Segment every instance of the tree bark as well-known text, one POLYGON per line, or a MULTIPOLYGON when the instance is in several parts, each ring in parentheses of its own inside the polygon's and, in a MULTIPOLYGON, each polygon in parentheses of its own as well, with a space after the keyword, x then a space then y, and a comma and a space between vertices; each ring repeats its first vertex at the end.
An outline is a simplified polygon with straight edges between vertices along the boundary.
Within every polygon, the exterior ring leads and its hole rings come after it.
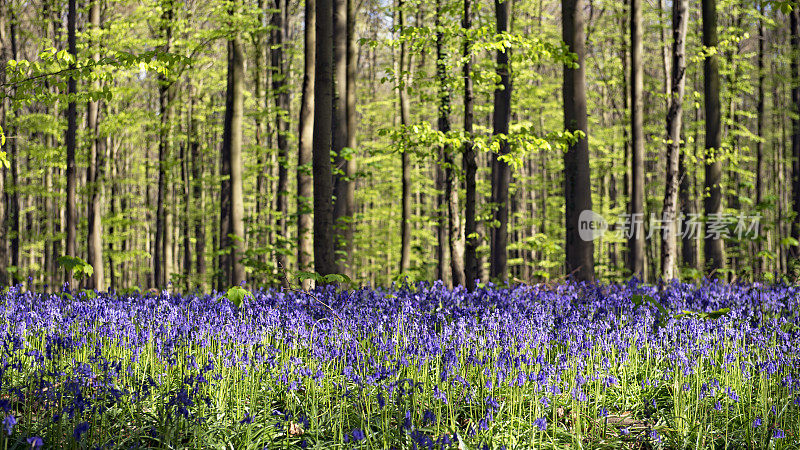
POLYGON ((631 79, 631 120, 632 178, 631 195, 629 207, 630 221, 632 228, 629 232, 628 247, 629 254, 628 267, 632 275, 644 280, 646 276, 644 264, 644 231, 636 225, 639 220, 644 221, 644 146, 643 123, 643 67, 642 56, 643 50, 641 0, 631 0, 630 13, 631 63, 630 75, 631 79))
POLYGON ((662 235, 662 247, 661 262, 663 279, 667 281, 677 277, 677 215, 679 186, 680 182, 679 173, 680 145, 685 85, 686 60, 685 55, 685 42, 688 19, 688 0, 674 0, 673 5, 673 21, 672 30, 673 36, 671 65, 672 71, 671 78, 670 96, 668 100, 668 111, 666 119, 667 148, 666 169, 666 185, 662 216, 662 220, 666 222, 667 230, 662 235))
MULTIPOLYGON (((228 159, 229 181, 227 196, 229 205, 228 218, 228 234, 220 234, 220 240, 223 244, 222 248, 229 249, 230 253, 228 257, 228 284, 234 286, 242 284, 245 280, 245 270, 241 260, 244 254, 244 224, 243 219, 244 213, 242 175, 242 136, 244 59, 241 42, 237 32, 228 42, 228 59, 225 118, 222 151, 223 157, 228 159)), ((235 12, 232 8, 231 15, 235 12)))
MULTIPOLYGON (((401 254, 399 268, 401 274, 407 271, 410 265, 411 226, 410 222, 411 204, 411 196, 410 163, 408 153, 403 149, 401 155, 401 254)), ((407 89, 406 62, 409 70, 411 65, 407 52, 406 42, 401 37, 399 62, 398 66, 397 77, 401 124, 404 129, 410 125, 410 115, 407 89)), ((405 21, 404 0, 398 0, 397 14, 399 22, 399 32, 401 36, 405 27, 405 21)))
MULTIPOLYGON (((756 203, 756 211, 761 211, 764 192, 764 188, 762 179, 764 162, 764 151, 765 113, 765 93, 764 89, 765 75, 764 59, 765 43, 766 38, 763 17, 763 3, 759 3, 758 38, 757 67, 757 97, 756 118, 757 122, 756 149, 755 187, 756 203)), ((760 275, 765 269, 764 264, 764 259, 757 255, 763 247, 760 239, 754 242, 755 263, 753 268, 756 275, 760 275)))
POLYGON ((330 156, 332 141, 333 83, 333 0, 316 0, 316 44, 314 102, 313 151, 312 163, 313 168, 314 216, 314 259, 316 272, 325 275, 336 273, 334 246, 332 195, 332 170, 330 156))
POLYGON ((197 132, 199 125, 199 120, 193 113, 190 118, 192 125, 193 140, 190 145, 191 158, 193 197, 193 206, 194 214, 192 218, 194 224, 195 246, 195 259, 197 286, 201 292, 205 290, 206 286, 206 271, 205 248, 206 242, 205 231, 204 196, 203 198, 204 187, 203 178, 204 168, 203 159, 204 157, 201 151, 199 138, 197 132))
POLYGON ((345 148, 353 149, 355 145, 354 132, 350 127, 355 125, 354 117, 355 113, 354 107, 355 85, 352 79, 355 75, 354 47, 353 35, 354 29, 354 11, 355 5, 353 0, 334 0, 334 77, 335 89, 333 150, 335 154, 334 194, 335 198, 333 215, 336 239, 337 260, 346 257, 338 266, 343 273, 350 273, 346 258, 352 251, 354 199, 354 187, 352 178, 355 173, 355 161, 352 156, 346 154, 345 148))
MULTIPOLYGON (((284 60, 284 43, 286 35, 286 16, 288 8, 288 0, 274 0, 274 11, 272 15, 271 48, 272 86, 276 110, 276 127, 278 151, 278 174, 276 198, 276 208, 279 237, 277 243, 276 262, 280 271, 288 269, 286 256, 282 250, 288 241, 287 231, 288 203, 288 146, 289 124, 288 117, 290 113, 289 92, 288 92, 286 64, 284 60)), ((285 277, 280 278, 285 284, 285 277)))
MULTIPOLYGON (((8 219, 9 245, 10 255, 10 268, 14 268, 9 280, 10 284, 17 284, 23 280, 20 256, 20 221, 21 207, 19 191, 20 186, 19 173, 19 162, 20 158, 18 144, 18 129, 16 125, 18 113, 14 113, 14 121, 10 123, 8 133, 11 137, 7 140, 9 149, 8 156, 10 167, 10 185, 7 189, 6 196, 8 219)), ((18 31, 17 18, 13 6, 9 5, 9 15, 10 21, 9 26, 11 59, 18 60, 18 54, 17 35, 18 31)))
MULTIPOLYGON (((706 124, 705 151, 705 214, 707 222, 711 222, 718 219, 722 212, 722 193, 721 189, 722 175, 721 120, 720 111, 718 55, 715 53, 705 56, 704 65, 705 122, 706 124)), ((719 271, 725 267, 724 247, 722 238, 712 233, 706 233, 704 242, 705 250, 705 266, 707 274, 714 277, 719 276, 719 271)), ((716 0, 702 0, 702 41, 704 46, 708 48, 714 48, 718 45, 716 0)))
POLYGON ((565 65, 563 73, 563 95, 564 123, 566 130, 572 133, 580 132, 586 135, 569 145, 564 157, 565 186, 566 270, 568 275, 578 281, 594 282, 593 241, 583 241, 579 235, 579 216, 583 210, 592 210, 591 187, 591 178, 589 162, 585 72, 585 43, 583 9, 583 0, 562 0, 562 29, 563 39, 569 50, 577 56, 577 67, 570 67, 565 65))
MULTIPOLYGON (((0 198, 0 217, 0 285, 6 285, 9 281, 9 275, 7 270, 8 262, 7 245, 8 239, 6 202, 3 194, 5 191, 5 182, 7 169, 3 165, 0 169, 0 198)), ((6 35, 7 17, 8 17, 7 10, 11 5, 4 0, 0 0, 0 67, 6 67, 6 63, 11 57, 8 51, 8 36, 6 35)), ((6 116, 9 105, 9 98, 3 97, 0 101, 0 125, 6 138, 5 144, 0 145, 0 150, 5 151, 6 145, 10 144, 7 138, 7 127, 6 116)), ((0 85, 5 84, 6 80, 6 75, 5 70, 0 70, 0 85)))
MULTIPOLYGON (((165 287, 170 277, 167 268, 169 264, 166 253, 168 239, 166 235, 168 231, 166 226, 168 212, 166 208, 167 194, 168 164, 171 148, 171 121, 173 108, 172 103, 173 94, 172 83, 165 74, 159 74, 159 110, 160 114, 158 168, 158 180, 155 245, 153 251, 153 260, 154 280, 156 287, 165 287)), ((161 22, 161 30, 163 42, 161 49, 164 53, 170 52, 174 11, 173 0, 163 0, 161 4, 162 9, 161 22)))
POLYGON ((475 289, 475 281, 478 277, 478 266, 477 249, 478 245, 476 215, 476 183, 477 161, 472 139, 474 115, 473 110, 474 97, 473 93, 472 68, 473 59, 472 52, 472 41, 470 36, 471 24, 471 0, 464 0, 464 7, 462 19, 462 26, 464 34, 463 53, 463 66, 462 71, 464 79, 464 130, 468 140, 464 143, 462 164, 465 175, 465 243, 464 266, 466 288, 471 291, 475 289))
MULTIPOLYGON (((508 138, 511 109, 511 66, 508 48, 496 51, 496 73, 500 80, 500 85, 496 87, 494 92, 493 129, 493 135, 500 140, 500 148, 498 153, 493 154, 492 167, 492 201, 495 207, 494 216, 495 229, 492 235, 490 271, 490 278, 503 282, 508 281, 507 259, 510 169, 508 163, 500 159, 509 153, 509 145, 508 138)), ((495 0, 496 24, 496 34, 507 33, 510 29, 510 0, 495 0)))
MULTIPOLYGON (((77 82, 75 74, 77 56, 76 43, 76 0, 69 0, 67 25, 68 31, 68 53, 72 55, 73 59, 69 66, 70 74, 68 79, 67 94, 70 99, 67 109, 67 128, 65 136, 66 152, 66 223, 65 227, 66 235, 65 251, 67 256, 76 257, 76 238, 77 226, 76 193, 77 175, 75 158, 76 146, 77 118, 77 105, 74 97, 77 92, 77 82)), ((69 282, 70 288, 74 287, 71 274, 65 271, 65 280, 69 282)))
MULTIPOLYGON (((800 112, 800 64, 797 57, 800 53, 800 10, 796 5, 790 13, 791 52, 792 56, 790 65, 791 75, 791 104, 790 108, 793 113, 791 120, 792 132, 791 136, 792 174, 792 210, 796 213, 791 226, 791 236, 800 242, 800 117, 797 116, 800 112)), ((790 255, 793 259, 792 264, 797 264, 797 260, 800 256, 800 245, 791 246, 790 255)))
MULTIPOLYGON (((313 225, 312 218, 312 202, 313 188, 309 167, 312 163, 313 152, 312 147, 314 123, 315 58, 316 37, 315 33, 316 23, 316 9, 315 0, 305 0, 305 22, 304 39, 305 43, 304 60, 304 73, 298 134, 299 138, 297 178, 298 244, 297 254, 298 270, 303 271, 310 271, 312 267, 312 258, 314 249, 311 234, 313 225)), ((307 279, 302 287, 309 288, 311 283, 307 279)))
MULTIPOLYGON (((98 291, 104 291, 104 270, 102 235, 102 181, 105 162, 106 141, 104 137, 99 136, 99 120, 101 107, 101 101, 89 101, 87 109, 87 128, 92 138, 88 174, 89 191, 90 197, 88 219, 88 263, 93 266, 93 274, 89 279, 89 287, 98 291)), ((92 0, 89 9, 89 22, 92 34, 90 43, 94 51, 92 58, 96 63, 100 58, 100 43, 98 39, 100 31, 100 0, 92 0)), ((94 82, 93 87, 96 91, 100 87, 98 82, 94 82)))

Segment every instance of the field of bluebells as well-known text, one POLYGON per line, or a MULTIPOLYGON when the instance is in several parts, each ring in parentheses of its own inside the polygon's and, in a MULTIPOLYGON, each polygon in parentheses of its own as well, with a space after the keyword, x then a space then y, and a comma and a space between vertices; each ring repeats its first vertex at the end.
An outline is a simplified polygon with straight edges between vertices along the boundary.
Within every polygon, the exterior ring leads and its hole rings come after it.
POLYGON ((384 290, 256 291, 237 307, 220 293, 203 296, 40 294, 9 289, 0 294, 2 448, 359 448, 363 449, 602 448, 800 448, 800 287, 708 284, 671 284, 660 288, 632 283, 625 285, 596 286, 568 284, 554 286, 486 287, 473 293, 424 284, 384 290))

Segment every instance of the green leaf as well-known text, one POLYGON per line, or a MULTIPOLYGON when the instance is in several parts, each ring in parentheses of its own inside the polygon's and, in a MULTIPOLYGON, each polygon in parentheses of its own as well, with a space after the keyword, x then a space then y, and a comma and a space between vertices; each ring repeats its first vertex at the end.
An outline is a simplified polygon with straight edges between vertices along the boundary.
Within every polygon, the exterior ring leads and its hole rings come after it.
POLYGON ((59 257, 57 261, 60 266, 72 273, 72 275, 75 279, 80 280, 87 276, 93 276, 93 266, 81 258, 64 255, 59 257))
POLYGON ((246 297, 252 295, 249 291, 239 286, 233 286, 227 290, 225 297, 238 308, 240 307, 246 297))

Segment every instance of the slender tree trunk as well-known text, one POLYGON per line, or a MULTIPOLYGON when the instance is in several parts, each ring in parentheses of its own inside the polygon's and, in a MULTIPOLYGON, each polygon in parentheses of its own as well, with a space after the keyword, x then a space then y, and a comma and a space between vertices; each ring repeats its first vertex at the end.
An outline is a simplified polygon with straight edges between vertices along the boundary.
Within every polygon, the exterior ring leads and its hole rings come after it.
POLYGON ((335 201, 333 213, 336 238, 337 259, 345 257, 338 269, 348 273, 347 255, 352 253, 352 223, 354 207, 354 194, 352 178, 355 172, 355 161, 352 156, 346 154, 345 148, 354 149, 354 130, 350 129, 350 125, 354 125, 354 120, 350 117, 356 113, 350 107, 351 98, 355 93, 350 91, 351 77, 355 75, 355 61, 351 61, 355 56, 349 48, 352 38, 355 6, 353 0, 334 0, 334 81, 335 85, 334 100, 334 123, 333 148, 336 168, 334 190, 335 201))
POLYGON ((183 273, 185 280, 185 288, 188 293, 192 288, 192 258, 191 237, 193 220, 192 217, 192 200, 190 170, 190 157, 193 152, 193 146, 198 145, 196 128, 197 123, 194 119, 194 99, 192 81, 188 80, 188 88, 187 127, 187 141, 185 145, 181 147, 181 168, 184 205, 183 218, 183 273))
MULTIPOLYGON (((720 112, 718 55, 714 53, 705 57, 704 65, 705 120, 706 126, 705 153, 705 189, 706 193, 705 202, 705 212, 706 220, 710 223, 719 219, 722 212, 722 193, 721 189, 722 175, 721 119, 720 112)), ((714 233, 706 233, 705 240, 705 265, 707 274, 714 277, 719 276, 719 271, 725 267, 723 239, 714 233)), ((708 48, 716 48, 718 44, 716 0, 702 0, 702 37, 703 45, 708 48)))
MULTIPOLYGON (((68 78, 67 93, 70 98, 67 109, 67 128, 65 136, 66 150, 66 231, 66 238, 65 251, 67 256, 76 257, 76 238, 77 226, 76 193, 77 175, 75 158, 76 146, 77 118, 77 105, 75 99, 77 91, 77 82, 75 73, 77 56, 76 43, 76 0, 68 0, 68 18, 67 22, 68 34, 68 53, 72 55, 73 59, 69 66, 71 74, 68 78)), ((65 275, 65 280, 69 282, 70 288, 74 288, 71 275, 68 271, 65 275)))
POLYGON ((472 68, 473 59, 472 52, 472 41, 470 36, 471 24, 471 0, 464 0, 464 7, 462 19, 462 26, 464 34, 463 51, 463 64, 462 71, 464 79, 464 130, 467 136, 467 140, 464 145, 462 163, 465 176, 465 244, 464 267, 466 288, 471 291, 475 289, 475 281, 478 277, 478 266, 477 249, 478 245, 476 217, 476 180, 477 164, 475 151, 471 140, 473 131, 473 122, 474 118, 473 107, 474 97, 473 93, 472 68))
MULTIPOLYGON (((222 151, 223 158, 228 159, 229 181, 227 194, 229 207, 227 219, 228 223, 228 234, 220 234, 220 240, 223 244, 223 248, 229 249, 230 253, 228 257, 228 277, 227 282, 231 285, 241 285, 245 280, 245 270, 241 260, 244 254, 244 217, 242 170, 242 132, 244 73, 244 58, 241 41, 238 32, 228 42, 228 59, 225 118, 222 151)), ((231 8, 231 16, 236 12, 231 8)))
POLYGON ((686 69, 685 48, 685 41, 688 19, 688 0, 674 0, 673 5, 673 36, 671 68, 672 67, 670 94, 668 101, 668 111, 666 119, 667 145, 666 172, 666 184, 662 220, 666 223, 667 229, 662 235, 662 278, 667 281, 679 276, 676 270, 677 260, 677 219, 679 184, 680 143, 683 112, 683 100, 685 88, 685 73, 686 69))
MULTIPOLYGON (((87 111, 87 128, 93 139, 91 146, 88 177, 90 198, 88 220, 88 263, 93 266, 93 275, 89 278, 90 288, 100 291, 104 290, 104 271, 102 235, 102 182, 106 142, 104 137, 99 136, 99 119, 101 107, 101 101, 89 101, 87 111)), ((93 59, 96 62, 100 60, 100 43, 99 39, 100 27, 100 0, 92 0, 89 9, 89 19, 92 35, 90 45, 94 48, 93 59)), ((100 87, 98 82, 94 82, 93 87, 96 91, 100 87)))
MULTIPOLYGON (((276 127, 278 150, 278 177, 276 197, 276 208, 279 238, 277 244, 276 262, 280 270, 288 269, 286 257, 282 250, 288 241, 287 231, 288 203, 288 143, 289 125, 288 118, 290 110, 288 86, 286 82, 287 74, 283 50, 286 33, 286 17, 288 5, 287 0, 274 0, 275 11, 272 15, 271 63, 272 67, 272 87, 276 109, 276 127)), ((282 277, 283 283, 286 280, 282 277)))
MULTIPOLYGON (((800 55, 800 9, 796 5, 790 13, 791 53, 791 104, 790 109, 793 113, 791 119, 792 133, 791 137, 792 159, 792 209, 796 215, 792 221, 791 228, 791 236, 795 239, 800 241, 800 115, 800 68, 800 63, 798 63, 798 55, 800 55)), ((792 264, 797 264, 797 260, 800 256, 800 245, 796 245, 790 248, 790 255, 793 259, 792 264)))
POLYGON ((195 268, 198 289, 202 292, 206 288, 205 231, 205 220, 203 195, 204 189, 203 177, 204 167, 203 160, 204 156, 201 152, 200 143, 198 135, 199 124, 199 120, 194 114, 190 114, 190 121, 193 135, 193 139, 190 145, 192 174, 193 200, 192 208, 194 212, 192 219, 194 224, 196 269, 195 268))
MULTIPOLYGON (((342 213, 339 217, 345 219, 341 229, 342 233, 343 249, 346 255, 353 255, 353 243, 356 225, 355 220, 356 205, 355 200, 355 180, 357 165, 355 152, 357 144, 357 137, 356 83, 358 59, 355 30, 357 7, 356 0, 348 0, 347 37, 347 70, 346 87, 347 99, 346 103, 347 109, 347 146, 353 152, 350 158, 346 160, 343 168, 347 183, 338 190, 337 198, 342 200, 342 213)), ((351 277, 355 275, 354 265, 344 264, 341 269, 351 277)))
MULTIPOLYGON (((437 265, 436 278, 448 285, 446 265, 447 267, 448 231, 445 218, 446 210, 446 203, 449 199, 450 186, 446 186, 447 181, 444 168, 446 155, 450 149, 440 145, 437 150, 437 160, 434 167, 436 187, 436 211, 435 215, 437 240, 436 251, 436 259, 437 265)), ((440 132, 447 134, 450 130, 450 113, 451 109, 449 88, 447 84, 447 73, 444 36, 441 30, 441 0, 437 0, 435 6, 435 12, 434 16, 436 33, 436 75, 439 83, 438 128, 440 132)))
MULTIPOLYGON (((7 213, 6 202, 3 194, 5 190, 6 169, 4 166, 0 168, 0 286, 6 285, 10 282, 7 269, 8 263, 7 244, 8 240, 7 213)), ((6 63, 11 57, 8 51, 9 45, 6 33, 7 18, 10 14, 7 13, 10 6, 10 1, 0 0, 0 67, 6 67, 6 63)), ((7 138, 8 129, 7 127, 6 116, 10 100, 4 96, 0 101, 0 127, 7 138)), ((5 70, 0 70, 0 86, 6 83, 6 75, 5 70)), ((5 143, 0 146, 3 152, 10 143, 6 138, 5 143)))
MULTIPOLYGON (((155 243, 153 251, 153 260, 154 280, 156 287, 165 287, 171 275, 167 271, 166 245, 168 241, 166 235, 168 231, 166 225, 168 212, 166 203, 167 197, 168 163, 170 156, 171 139, 172 99, 173 95, 172 82, 168 80, 166 75, 162 74, 159 77, 159 108, 160 114, 158 168, 158 182, 155 243)), ((163 42, 161 50, 165 53, 170 52, 174 11, 173 0, 162 0, 161 30, 163 42)))
MULTIPOLYGON (((509 204, 508 194, 510 181, 510 168, 507 162, 500 159, 509 153, 509 145, 508 138, 511 109, 511 80, 510 76, 511 68, 508 49, 497 50, 496 61, 496 69, 497 75, 500 79, 500 85, 494 90, 493 135, 500 139, 500 151, 493 156, 492 165, 492 201, 495 206, 494 220, 496 227, 492 235, 490 277, 502 281, 507 281, 508 277, 507 268, 507 256, 509 204)), ((510 29, 510 0, 495 0, 496 24, 496 34, 507 33, 510 29)))
MULTIPOLYGON (((441 148, 443 156, 444 170, 444 189, 443 198, 447 206, 447 247, 450 259, 450 279, 453 286, 464 285, 463 250, 463 244, 461 240, 461 229, 458 204, 459 203, 457 178, 454 172, 455 162, 453 156, 453 149, 449 146, 445 146, 441 148)), ((448 75, 446 45, 444 34, 440 28, 442 19, 441 0, 437 0, 436 7, 436 18, 437 75, 439 79, 440 99, 438 123, 439 130, 444 133, 449 133, 451 129, 450 119, 452 90, 448 75)), ((446 212, 440 211, 440 215, 446 212)))
POLYGON ((642 52, 643 54, 641 0, 631 0, 630 15, 631 59, 631 137, 632 159, 632 188, 629 209, 631 229, 629 231, 628 247, 629 255, 629 269, 632 275, 645 279, 646 275, 644 264, 644 233, 639 224, 644 224, 644 145, 643 122, 643 71, 642 52))
POLYGON ((336 273, 334 246, 333 210, 332 205, 332 170, 330 156, 332 141, 333 85, 333 0, 316 0, 316 35, 317 39, 315 65, 313 144, 313 157, 314 229, 313 235, 315 271, 322 275, 336 273))
POLYGON ((583 136, 575 142, 570 144, 564 156, 565 187, 566 263, 566 273, 579 281, 594 281, 593 242, 581 239, 579 235, 579 217, 582 211, 592 209, 590 168, 589 163, 587 114, 586 106, 585 59, 585 45, 583 7, 583 0, 562 0, 562 27, 563 39, 569 50, 577 56, 577 67, 563 67, 563 94, 564 122, 566 130, 572 133, 580 132, 583 136))
MULTIPOLYGON (((411 226, 410 222, 411 204, 411 188, 409 155, 404 149, 401 154, 401 253, 399 269, 401 274, 407 271, 410 265, 411 226)), ((401 124, 404 128, 410 125, 410 109, 407 91, 408 78, 405 74, 407 62, 410 69, 410 58, 407 54, 407 45, 405 40, 401 40, 399 61, 397 74, 401 124)), ((397 12, 399 23, 399 32, 402 36, 405 25, 405 0, 398 0, 397 12)))
MULTIPOLYGON (((760 15, 758 22, 758 38, 757 71, 758 80, 757 91, 757 106, 756 115, 757 125, 756 148, 755 188, 756 200, 756 210, 759 211, 763 200, 764 188, 762 178, 763 174, 764 158, 765 106, 765 95, 764 91, 765 73, 764 63, 765 41, 765 28, 763 19, 760 15)), ((763 247, 760 240, 755 240, 753 249, 756 256, 753 269, 756 275, 760 275, 764 270, 764 259, 758 255, 763 247)), ((759 2, 759 14, 763 16, 763 3, 759 2)))
MULTIPOLYGON (((10 188, 6 194, 8 217, 8 223, 10 254, 10 265, 13 269, 9 282, 15 285, 24 279, 20 259, 20 219, 21 209, 20 196, 19 163, 20 159, 18 143, 19 139, 18 134, 17 121, 19 113, 15 112, 13 120, 10 124, 8 132, 11 139, 7 139, 9 151, 8 156, 10 164, 10 188)), ((17 37, 18 29, 17 18, 13 6, 9 4, 9 26, 11 59, 18 60, 18 52, 17 37)))
MULTIPOLYGON (((314 249, 311 234, 313 225, 311 213, 313 212, 312 206, 313 184, 310 174, 310 167, 313 155, 312 145, 314 129, 315 56, 316 41, 315 37, 316 19, 316 9, 315 0, 305 0, 305 22, 304 39, 305 43, 304 60, 304 73, 299 123, 298 166, 297 173, 298 247, 297 251, 298 271, 310 271, 312 267, 312 258, 314 249)), ((310 281, 304 281, 304 288, 310 288, 310 281)))

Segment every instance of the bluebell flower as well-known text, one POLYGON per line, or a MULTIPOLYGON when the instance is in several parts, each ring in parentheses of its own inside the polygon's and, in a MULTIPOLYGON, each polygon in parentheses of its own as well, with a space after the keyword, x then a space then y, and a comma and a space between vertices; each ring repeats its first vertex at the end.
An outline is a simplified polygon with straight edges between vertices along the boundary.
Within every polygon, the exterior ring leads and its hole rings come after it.
POLYGON ((365 435, 363 431, 359 428, 355 428, 352 432, 352 436, 354 441, 360 441, 364 439, 365 439, 365 435))
POLYGON ((78 443, 81 439, 82 435, 88 431, 90 427, 88 422, 81 422, 74 430, 73 435, 74 438, 78 443))
POLYGON ((773 431, 773 433, 772 437, 775 439, 781 439, 785 438, 785 434, 783 430, 779 428, 775 428, 773 431))
POLYGON ((540 431, 545 431, 547 428, 547 420, 544 416, 539 418, 535 419, 534 424, 540 431))
POLYGON ((18 423, 17 422, 13 415, 7 415, 3 421, 3 424, 9 436, 12 434, 14 426, 18 423))
POLYGON ((31 445, 31 447, 33 450, 37 449, 42 448, 44 444, 42 438, 37 436, 35 436, 26 439, 27 443, 31 445))
POLYGON ((761 417, 757 417, 753 420, 752 424, 752 428, 757 428, 761 426, 762 422, 762 421, 761 417))

